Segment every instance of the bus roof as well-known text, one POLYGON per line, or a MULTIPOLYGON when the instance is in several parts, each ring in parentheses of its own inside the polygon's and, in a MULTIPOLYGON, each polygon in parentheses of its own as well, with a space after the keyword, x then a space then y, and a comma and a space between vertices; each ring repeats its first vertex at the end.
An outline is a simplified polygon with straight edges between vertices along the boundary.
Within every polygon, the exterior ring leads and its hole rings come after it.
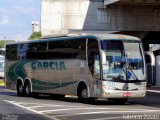
POLYGON ((15 44, 30 43, 43 42, 47 41, 58 40, 68 39, 81 38, 97 38, 99 40, 129 40, 140 41, 140 39, 136 37, 127 35, 117 34, 107 34, 109 33, 105 34, 103 33, 102 35, 101 33, 95 34, 90 34, 86 33, 88 34, 63 34, 51 36, 45 36, 37 40, 33 40, 29 41, 30 40, 19 42, 13 43, 9 43, 6 45, 11 44, 15 44))

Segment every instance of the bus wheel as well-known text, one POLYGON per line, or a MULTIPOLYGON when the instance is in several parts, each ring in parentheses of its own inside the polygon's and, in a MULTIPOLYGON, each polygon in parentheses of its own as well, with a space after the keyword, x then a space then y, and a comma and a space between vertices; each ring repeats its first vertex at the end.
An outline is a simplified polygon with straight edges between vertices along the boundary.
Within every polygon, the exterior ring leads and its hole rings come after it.
POLYGON ((114 103, 115 104, 121 104, 119 105, 124 104, 129 100, 126 98, 116 98, 114 99, 107 99, 110 101, 114 103))
POLYGON ((79 87, 78 90, 78 98, 81 102, 86 103, 88 100, 88 91, 86 86, 84 85, 83 85, 79 87))
POLYGON ((17 84, 17 95, 20 96, 24 96, 23 86, 22 82, 19 81, 17 84))
POLYGON ((24 95, 27 97, 31 96, 31 86, 29 81, 26 81, 24 85, 24 95))

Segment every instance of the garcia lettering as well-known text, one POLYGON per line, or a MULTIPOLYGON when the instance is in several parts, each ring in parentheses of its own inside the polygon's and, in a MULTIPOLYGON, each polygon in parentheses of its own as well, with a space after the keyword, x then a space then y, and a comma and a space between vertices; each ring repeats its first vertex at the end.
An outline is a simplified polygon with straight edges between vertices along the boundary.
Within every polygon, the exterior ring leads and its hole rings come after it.
POLYGON ((64 62, 65 61, 48 61, 50 62, 45 61, 41 62, 36 61, 32 62, 31 61, 31 66, 33 70, 65 70, 66 68, 64 62))

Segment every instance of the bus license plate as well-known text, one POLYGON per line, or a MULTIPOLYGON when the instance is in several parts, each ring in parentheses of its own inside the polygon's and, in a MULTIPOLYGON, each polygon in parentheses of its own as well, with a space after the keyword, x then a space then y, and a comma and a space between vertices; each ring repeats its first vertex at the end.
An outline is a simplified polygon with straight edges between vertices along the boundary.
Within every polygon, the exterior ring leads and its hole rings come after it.
POLYGON ((129 92, 124 92, 123 95, 125 97, 130 97, 131 95, 131 93, 129 92))

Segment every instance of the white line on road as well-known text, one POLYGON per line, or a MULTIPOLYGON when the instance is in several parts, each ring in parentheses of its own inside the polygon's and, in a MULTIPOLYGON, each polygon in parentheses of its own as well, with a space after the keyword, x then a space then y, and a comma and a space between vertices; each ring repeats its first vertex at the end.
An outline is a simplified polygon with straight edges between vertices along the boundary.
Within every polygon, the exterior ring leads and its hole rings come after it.
MULTIPOLYGON (((21 105, 20 104, 26 105, 24 104, 35 105, 33 104, 37 105, 41 105, 38 103, 28 103, 24 102, 12 101, 8 101, 14 103, 21 105)), ((6 99, 6 101, 7 101, 7 100, 6 99)))
POLYGON ((96 110, 100 109, 98 110, 110 109, 120 109, 118 108, 104 108, 92 107, 88 107, 84 108, 86 107, 83 107, 79 108, 73 108, 59 109, 54 109, 48 110, 38 111, 42 113, 49 112, 53 112, 64 111, 77 110, 81 110, 79 109, 86 110, 86 109, 89 110, 93 110, 91 109, 96 110))
POLYGON ((26 107, 30 109, 30 108, 43 107, 51 107, 49 106, 53 107, 51 106, 55 107, 53 106, 58 107, 86 107, 82 105, 80 106, 76 106, 62 105, 56 105, 50 104, 36 103, 29 103, 23 102, 11 101, 11 102, 21 105, 33 105, 30 107, 26 107), (34 105, 36 106, 33 106, 34 105))
POLYGON ((36 106, 26 107, 30 109, 33 108, 46 107, 65 107, 62 105, 50 105, 52 104, 48 105, 42 105, 44 104, 36 106))
POLYGON ((40 105, 28 107, 26 108, 28 108, 32 109, 30 108, 34 109, 42 107, 66 107, 70 108, 79 107, 85 107, 83 106, 73 106, 61 105, 53 105, 49 104, 47 105, 43 104, 41 105, 40 105))
POLYGON ((160 93, 160 90, 148 90, 146 91, 151 92, 160 93))
MULTIPOLYGON (((9 103, 12 104, 13 104, 22 108, 26 109, 26 107, 12 101, 4 100, 4 101, 9 103)), ((36 111, 32 109, 27 109, 38 114, 43 114, 40 112, 36 111)))
POLYGON ((12 101, 4 100, 4 101, 14 105, 22 108, 30 111, 44 116, 51 119, 55 120, 59 120, 59 119, 52 116, 52 117, 44 114, 35 110, 27 108, 26 107, 16 103, 12 101))
POLYGON ((110 114, 121 113, 125 114, 123 113, 141 113, 145 112, 143 113, 154 112, 160 112, 160 110, 145 110, 141 111, 104 111, 90 112, 78 113, 63 115, 57 115, 53 116, 57 118, 58 117, 63 117, 72 116, 83 115, 96 114, 108 114, 109 113, 110 114))

